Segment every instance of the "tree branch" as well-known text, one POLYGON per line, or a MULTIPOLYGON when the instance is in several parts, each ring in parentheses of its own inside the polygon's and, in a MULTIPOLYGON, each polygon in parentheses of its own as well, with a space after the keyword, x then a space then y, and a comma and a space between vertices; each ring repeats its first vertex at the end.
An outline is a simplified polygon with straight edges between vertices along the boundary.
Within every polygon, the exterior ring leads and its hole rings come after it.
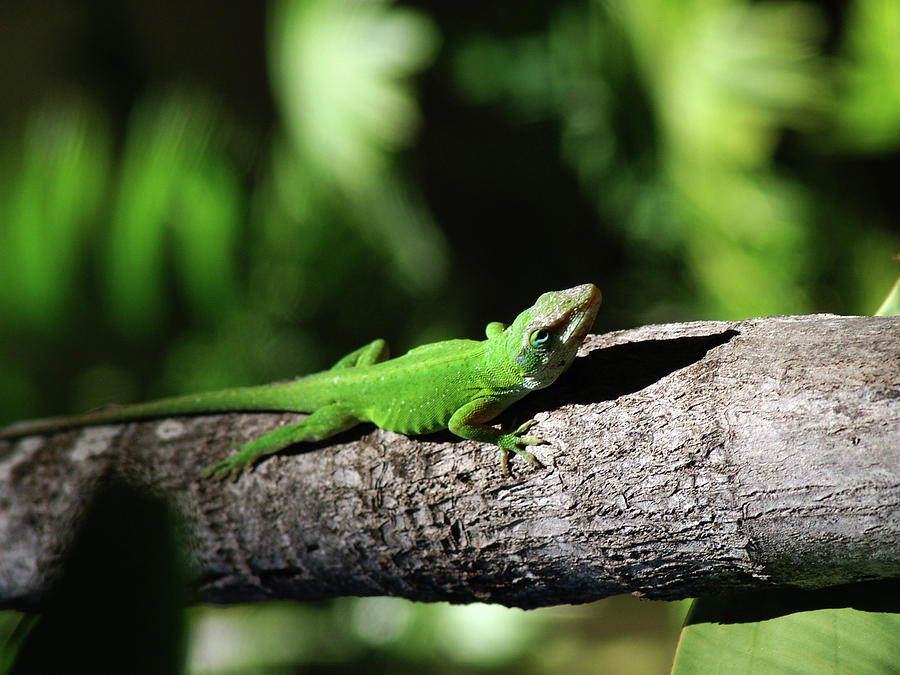
POLYGON ((624 592, 669 599, 778 585, 812 588, 900 574, 900 319, 818 315, 649 326, 589 338, 571 370, 555 385, 515 405, 505 420, 537 418, 536 432, 551 443, 535 448, 544 470, 512 460, 513 476, 500 475, 498 450, 443 434, 412 438, 363 426, 336 439, 270 458, 232 485, 196 481, 198 471, 239 444, 298 416, 285 414, 234 414, 174 418, 76 430, 0 443, 0 605, 31 606, 54 573, 85 502, 100 483, 116 476, 170 498, 183 517, 201 599, 215 602, 385 594, 422 600, 487 601, 528 607, 589 601, 624 592))

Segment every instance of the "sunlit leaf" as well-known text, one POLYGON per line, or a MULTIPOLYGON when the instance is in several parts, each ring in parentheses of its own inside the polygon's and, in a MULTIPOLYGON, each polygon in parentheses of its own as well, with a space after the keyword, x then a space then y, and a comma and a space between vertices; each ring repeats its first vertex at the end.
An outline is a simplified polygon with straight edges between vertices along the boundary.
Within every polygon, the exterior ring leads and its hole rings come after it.
POLYGON ((801 607, 793 609, 786 605, 783 612, 777 611, 779 603, 768 598, 756 605, 750 595, 732 603, 723 603, 715 599, 697 601, 688 616, 678 645, 673 670, 675 674, 710 673, 742 673, 748 675, 770 673, 873 673, 892 672, 900 661, 900 615, 889 611, 865 611, 848 607, 805 610, 801 607), (755 609, 761 610, 760 620, 752 620, 755 609))

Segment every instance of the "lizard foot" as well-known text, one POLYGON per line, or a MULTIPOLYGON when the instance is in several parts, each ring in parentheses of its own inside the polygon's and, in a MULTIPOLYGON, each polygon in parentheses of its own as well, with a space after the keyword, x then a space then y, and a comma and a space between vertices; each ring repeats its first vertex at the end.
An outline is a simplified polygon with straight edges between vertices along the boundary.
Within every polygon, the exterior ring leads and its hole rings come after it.
POLYGON ((214 463, 208 466, 200 472, 199 478, 216 482, 227 479, 233 482, 253 463, 237 454, 214 463))
POLYGON ((548 443, 544 439, 534 436, 523 435, 529 429, 536 424, 536 420, 531 419, 518 426, 514 431, 504 434, 505 438, 501 439, 501 467, 503 475, 509 475, 508 461, 509 451, 513 451, 524 460, 536 467, 543 468, 543 466, 532 453, 524 450, 522 446, 539 445, 548 443))

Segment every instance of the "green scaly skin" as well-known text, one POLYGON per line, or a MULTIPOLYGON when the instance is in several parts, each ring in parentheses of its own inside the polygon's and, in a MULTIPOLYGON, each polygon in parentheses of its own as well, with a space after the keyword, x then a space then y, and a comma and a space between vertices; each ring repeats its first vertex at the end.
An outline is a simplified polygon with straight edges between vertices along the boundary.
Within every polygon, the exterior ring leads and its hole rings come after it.
POLYGON ((330 369, 289 382, 168 398, 148 403, 110 408, 71 417, 25 422, 0 430, 0 440, 84 426, 190 414, 242 411, 287 411, 311 414, 299 423, 281 427, 240 447, 235 454, 206 468, 200 477, 215 480, 236 478, 261 458, 295 443, 323 440, 363 422, 371 422, 380 428, 406 434, 422 434, 448 429, 457 436, 499 446, 503 473, 508 473, 508 458, 510 450, 537 467, 541 465, 524 447, 543 443, 543 439, 525 434, 534 423, 532 419, 511 431, 488 426, 491 420, 531 391, 549 386, 569 367, 594 320, 600 304, 600 292, 593 284, 586 284, 565 290, 545 293, 509 326, 494 321, 486 326, 486 340, 448 340, 414 348, 404 355, 390 360, 385 342, 378 339, 344 357, 330 369))

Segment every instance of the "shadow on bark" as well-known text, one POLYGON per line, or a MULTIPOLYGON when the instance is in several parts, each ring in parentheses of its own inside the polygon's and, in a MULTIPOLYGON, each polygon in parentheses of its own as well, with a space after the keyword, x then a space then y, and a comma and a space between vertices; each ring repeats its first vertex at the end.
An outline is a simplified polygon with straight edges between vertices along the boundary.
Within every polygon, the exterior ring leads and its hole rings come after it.
POLYGON ((560 378, 559 382, 547 390, 534 394, 515 406, 516 414, 524 419, 536 412, 567 403, 587 404, 614 399, 640 390, 681 369, 700 361, 710 350, 727 343, 740 333, 734 330, 727 330, 722 332, 703 336, 674 338, 666 340, 649 340, 616 345, 593 351, 585 357, 577 359, 571 369, 560 378))

